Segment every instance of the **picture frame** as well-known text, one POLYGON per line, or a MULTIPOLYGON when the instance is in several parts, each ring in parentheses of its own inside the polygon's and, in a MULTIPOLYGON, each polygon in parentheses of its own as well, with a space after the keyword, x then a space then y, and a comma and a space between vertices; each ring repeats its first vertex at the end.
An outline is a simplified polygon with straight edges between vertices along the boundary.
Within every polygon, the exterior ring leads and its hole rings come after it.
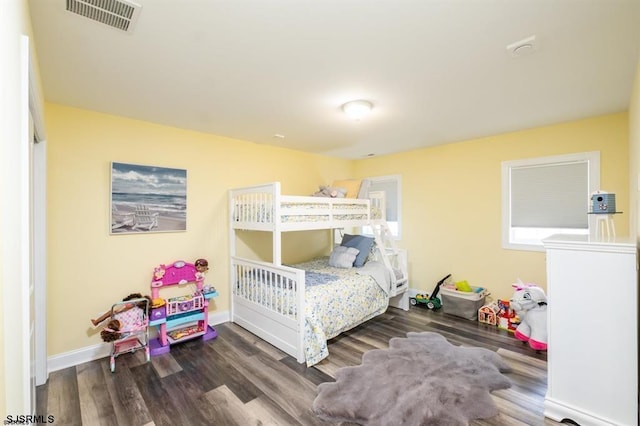
POLYGON ((110 234, 154 233, 159 232, 186 232, 187 216, 187 169, 182 169, 117 162, 111 162, 110 213, 110 234))

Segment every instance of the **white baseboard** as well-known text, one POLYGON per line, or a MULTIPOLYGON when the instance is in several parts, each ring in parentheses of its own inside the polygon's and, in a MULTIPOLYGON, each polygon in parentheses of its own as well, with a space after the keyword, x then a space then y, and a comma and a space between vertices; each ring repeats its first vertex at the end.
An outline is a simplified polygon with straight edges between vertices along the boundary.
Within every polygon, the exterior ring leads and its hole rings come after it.
POLYGON ((60 370, 87 362, 106 357, 110 355, 111 346, 107 342, 86 347, 56 355, 50 356, 47 359, 47 370, 49 373, 60 370))
MULTIPOLYGON (((568 419, 579 424, 597 426, 612 426, 621 424, 620 422, 604 418, 598 415, 588 411, 581 407, 577 407, 573 405, 565 403, 566 402, 556 400, 547 396, 544 402, 544 415, 549 418, 557 422, 561 422, 568 419)), ((628 424, 625 420, 624 424, 628 424)))
MULTIPOLYGON (((56 371, 106 357, 110 356, 111 344, 107 343, 101 343, 63 353, 47 357, 47 369, 48 373, 56 371)), ((208 323, 213 326, 230 321, 230 311, 224 311, 222 312, 209 313, 208 319, 208 323)), ((155 337, 152 332, 150 337, 155 337)))
POLYGON ((424 293, 424 291, 415 289, 414 288, 410 288, 407 290, 409 297, 415 297, 417 294, 424 293))

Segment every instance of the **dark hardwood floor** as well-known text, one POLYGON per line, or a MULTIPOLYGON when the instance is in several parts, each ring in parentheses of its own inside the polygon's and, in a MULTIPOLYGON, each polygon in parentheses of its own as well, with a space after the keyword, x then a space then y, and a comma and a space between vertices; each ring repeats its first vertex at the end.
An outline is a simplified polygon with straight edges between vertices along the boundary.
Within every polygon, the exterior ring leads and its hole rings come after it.
POLYGON ((543 417, 543 402, 546 389, 546 353, 537 353, 515 339, 512 334, 494 327, 413 306, 408 313, 391 307, 386 313, 331 340, 329 346, 330 356, 314 367, 309 368, 233 323, 216 325, 219 337, 207 342, 196 340, 174 345, 169 354, 154 357, 146 364, 142 351, 119 356, 116 360, 116 372, 110 373, 108 357, 51 373, 47 384, 37 388, 37 414, 53 415, 57 425, 326 425, 310 411, 318 384, 333 380, 334 373, 340 367, 360 364, 362 354, 371 349, 388 347, 388 341, 393 337, 404 337, 408 331, 436 331, 455 344, 484 347, 496 351, 511 364, 514 372, 507 374, 514 384, 510 389, 495 391, 492 395, 500 410, 500 415, 489 420, 473 421, 471 425, 552 425, 557 423, 543 417))

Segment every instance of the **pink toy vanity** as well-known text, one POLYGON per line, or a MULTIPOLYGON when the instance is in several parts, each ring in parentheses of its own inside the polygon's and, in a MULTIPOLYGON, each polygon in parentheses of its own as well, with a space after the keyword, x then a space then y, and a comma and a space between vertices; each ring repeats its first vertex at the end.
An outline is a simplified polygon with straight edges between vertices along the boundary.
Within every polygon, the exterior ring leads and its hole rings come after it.
POLYGON ((151 285, 151 297, 153 301, 160 299, 161 290, 173 286, 191 287, 193 291, 181 296, 164 299, 165 305, 157 307, 152 307, 149 316, 149 326, 155 326, 158 332, 158 337, 150 341, 150 354, 154 356, 169 352, 172 344, 196 338, 201 338, 205 341, 218 337, 215 329, 207 324, 209 300, 217 295, 216 291, 204 285, 204 273, 198 271, 194 264, 182 261, 177 261, 169 265, 161 265, 155 268, 151 285))

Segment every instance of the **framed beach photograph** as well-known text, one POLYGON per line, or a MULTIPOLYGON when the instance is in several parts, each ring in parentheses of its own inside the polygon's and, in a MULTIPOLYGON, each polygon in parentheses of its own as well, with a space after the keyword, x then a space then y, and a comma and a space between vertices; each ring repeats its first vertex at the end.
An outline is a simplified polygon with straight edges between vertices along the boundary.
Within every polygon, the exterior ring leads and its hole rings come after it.
POLYGON ((161 232, 175 232, 186 231, 187 200, 186 196, 187 170, 163 167, 111 162, 111 191, 110 234, 117 234, 161 232))

